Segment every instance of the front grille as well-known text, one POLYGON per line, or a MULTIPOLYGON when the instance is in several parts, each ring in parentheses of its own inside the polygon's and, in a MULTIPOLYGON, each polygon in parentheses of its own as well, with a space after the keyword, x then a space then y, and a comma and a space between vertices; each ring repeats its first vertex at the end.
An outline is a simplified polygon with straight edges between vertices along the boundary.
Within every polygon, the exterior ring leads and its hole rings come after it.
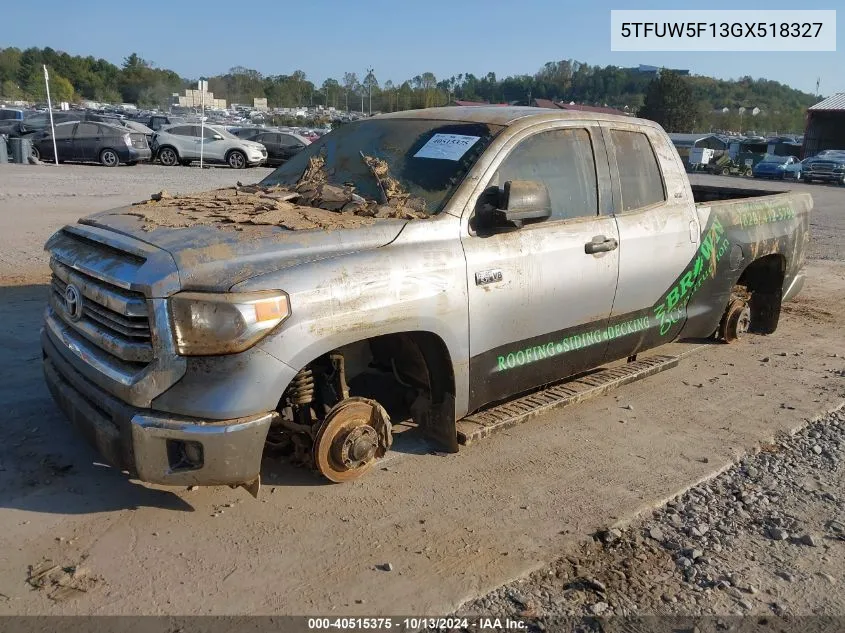
POLYGON ((818 162, 810 164, 808 170, 812 172, 823 173, 831 173, 834 171, 835 163, 831 162, 818 162))
POLYGON ((53 259, 51 265, 52 271, 50 304, 57 316, 87 339, 109 354, 124 362, 148 364, 154 358, 150 323, 146 299, 142 293, 121 288, 92 276, 73 269, 53 259), (68 305, 67 288, 69 284, 73 285, 80 295, 81 309, 72 317, 73 307, 68 305))

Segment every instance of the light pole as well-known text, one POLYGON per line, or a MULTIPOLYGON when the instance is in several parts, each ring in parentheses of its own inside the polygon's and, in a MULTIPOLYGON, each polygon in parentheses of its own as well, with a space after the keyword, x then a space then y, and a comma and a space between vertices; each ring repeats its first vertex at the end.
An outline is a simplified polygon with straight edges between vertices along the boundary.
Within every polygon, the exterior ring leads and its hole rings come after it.
POLYGON ((368 112, 369 116, 373 115, 372 114, 372 89, 373 75, 374 69, 371 67, 367 68, 367 72, 368 96, 369 101, 368 112))

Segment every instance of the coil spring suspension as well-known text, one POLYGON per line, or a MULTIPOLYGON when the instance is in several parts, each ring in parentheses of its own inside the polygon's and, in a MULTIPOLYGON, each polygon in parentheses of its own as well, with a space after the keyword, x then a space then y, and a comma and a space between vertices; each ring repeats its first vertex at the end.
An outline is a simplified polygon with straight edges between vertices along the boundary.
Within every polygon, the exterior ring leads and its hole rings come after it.
POLYGON ((295 405, 307 405, 313 402, 315 389, 314 378, 312 370, 306 368, 299 371, 291 382, 290 387, 290 393, 291 403, 295 405))

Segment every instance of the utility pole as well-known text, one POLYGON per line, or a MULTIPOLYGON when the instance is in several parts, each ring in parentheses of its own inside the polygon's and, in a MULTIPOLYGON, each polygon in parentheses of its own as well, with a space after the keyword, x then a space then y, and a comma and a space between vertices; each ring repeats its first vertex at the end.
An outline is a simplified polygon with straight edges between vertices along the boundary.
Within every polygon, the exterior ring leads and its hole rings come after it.
POLYGON ((374 76, 373 74, 374 70, 371 66, 370 68, 367 68, 368 95, 369 101, 369 116, 372 116, 372 84, 374 76))

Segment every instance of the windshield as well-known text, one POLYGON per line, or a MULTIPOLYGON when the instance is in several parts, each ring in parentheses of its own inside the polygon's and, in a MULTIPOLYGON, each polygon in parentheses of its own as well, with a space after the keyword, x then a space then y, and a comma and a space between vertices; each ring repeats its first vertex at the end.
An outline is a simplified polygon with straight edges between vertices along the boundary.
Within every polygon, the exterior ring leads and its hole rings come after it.
POLYGON ((382 196, 381 186, 386 178, 394 179, 405 192, 425 203, 425 213, 432 215, 440 212, 473 164, 503 127, 479 123, 416 119, 367 119, 346 124, 320 138, 264 179, 260 185, 295 185, 303 175, 312 157, 322 157, 327 181, 337 185, 351 184, 359 195, 371 200, 379 200, 382 196), (378 159, 386 165, 387 173, 375 176, 371 159, 378 159))

